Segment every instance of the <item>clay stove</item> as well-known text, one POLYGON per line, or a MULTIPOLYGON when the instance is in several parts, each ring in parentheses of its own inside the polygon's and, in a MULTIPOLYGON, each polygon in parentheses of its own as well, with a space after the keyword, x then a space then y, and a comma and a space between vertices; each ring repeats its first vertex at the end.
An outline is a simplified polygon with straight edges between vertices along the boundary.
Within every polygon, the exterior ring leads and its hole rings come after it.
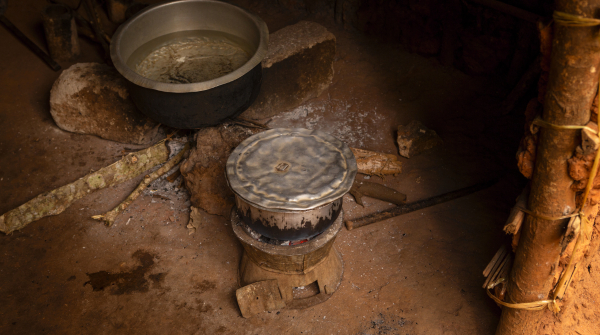
POLYGON ((283 300, 288 308, 303 308, 324 302, 335 292, 341 283, 343 272, 343 260, 332 244, 342 227, 343 218, 342 197, 350 190, 357 171, 356 160, 347 145, 330 135, 319 131, 303 129, 273 129, 252 136, 240 144, 229 157, 227 164, 227 180, 236 197, 236 206, 230 215, 234 233, 243 246, 244 250, 239 272, 242 286, 269 280, 276 280, 283 300), (318 286, 318 294, 300 299, 294 299, 294 288, 318 286))
POLYGON ((343 274, 343 262, 342 258, 333 245, 336 237, 342 227, 343 217, 343 211, 331 226, 319 235, 301 244, 289 245, 277 245, 257 240, 249 234, 235 209, 231 213, 231 220, 234 233, 243 246, 244 250, 240 266, 239 274, 242 287, 256 282, 273 279, 278 281, 280 293, 287 307, 293 309, 309 307, 326 301, 337 289, 341 282, 343 274), (294 299, 294 288, 307 286, 316 282, 319 293, 310 297, 299 299, 294 299))

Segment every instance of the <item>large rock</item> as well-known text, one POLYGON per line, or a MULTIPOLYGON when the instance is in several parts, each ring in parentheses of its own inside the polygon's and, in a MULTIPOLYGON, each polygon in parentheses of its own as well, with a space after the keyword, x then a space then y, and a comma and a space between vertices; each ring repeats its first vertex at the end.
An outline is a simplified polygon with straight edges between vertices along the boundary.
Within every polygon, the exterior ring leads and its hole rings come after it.
POLYGON ((159 124, 151 120, 139 112, 129 97, 125 80, 115 69, 105 64, 93 63, 80 63, 72 66, 63 72, 55 82, 52 88, 50 96, 50 112, 56 123, 61 129, 75 133, 95 135, 110 140, 123 143, 138 144, 146 144, 152 141, 157 134, 159 124))
POLYGON ((302 21, 296 24, 284 28, 270 35, 269 50, 262 63, 263 69, 263 80, 260 93, 253 105, 240 116, 244 118, 257 120, 267 118, 300 105, 306 101, 319 95, 327 89, 331 83, 334 73, 333 65, 336 49, 336 37, 324 27, 314 22, 302 21))
POLYGON ((247 128, 235 125, 224 124, 220 126, 204 128, 200 129, 195 135, 192 148, 188 157, 181 165, 180 170, 185 181, 185 185, 191 196, 192 205, 203 210, 208 214, 228 216, 235 197, 228 187, 225 175, 225 166, 230 153, 245 139, 263 130, 254 128, 247 128))
POLYGON ((399 154, 407 158, 411 158, 440 144, 443 142, 434 130, 429 129, 420 122, 416 120, 412 120, 407 126, 398 125, 397 141, 399 148, 399 154))

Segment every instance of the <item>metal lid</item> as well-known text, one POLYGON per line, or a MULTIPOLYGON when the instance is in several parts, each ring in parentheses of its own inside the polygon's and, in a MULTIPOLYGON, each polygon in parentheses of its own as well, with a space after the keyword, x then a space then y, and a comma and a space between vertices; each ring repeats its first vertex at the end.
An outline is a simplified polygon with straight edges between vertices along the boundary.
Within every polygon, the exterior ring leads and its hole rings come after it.
POLYGON ((231 189, 244 200, 258 207, 273 210, 308 210, 331 202, 341 197, 350 190, 357 171, 357 165, 353 153, 345 143, 324 132, 299 128, 291 129, 280 128, 270 130, 251 136, 240 144, 229 156, 226 167, 226 174, 231 189))

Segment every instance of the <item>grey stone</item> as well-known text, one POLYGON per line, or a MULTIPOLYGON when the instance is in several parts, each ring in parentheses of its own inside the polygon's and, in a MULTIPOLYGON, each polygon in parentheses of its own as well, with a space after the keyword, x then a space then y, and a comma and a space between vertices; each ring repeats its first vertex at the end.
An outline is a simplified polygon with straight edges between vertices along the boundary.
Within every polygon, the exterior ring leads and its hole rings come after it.
POLYGON ((94 135, 117 142, 133 144, 146 144, 152 142, 157 135, 159 124, 151 120, 139 112, 129 97, 125 80, 115 69, 105 64, 93 63, 78 63, 65 70, 54 83, 50 95, 50 112, 58 127, 69 132, 94 135))
POLYGON ((298 106, 310 99, 318 96, 328 88, 334 76, 333 62, 335 57, 336 43, 335 36, 324 27, 314 22, 302 21, 296 24, 283 28, 270 35, 268 54, 262 62, 263 70, 263 80, 260 93, 255 102, 241 117, 256 120, 264 119, 298 106))

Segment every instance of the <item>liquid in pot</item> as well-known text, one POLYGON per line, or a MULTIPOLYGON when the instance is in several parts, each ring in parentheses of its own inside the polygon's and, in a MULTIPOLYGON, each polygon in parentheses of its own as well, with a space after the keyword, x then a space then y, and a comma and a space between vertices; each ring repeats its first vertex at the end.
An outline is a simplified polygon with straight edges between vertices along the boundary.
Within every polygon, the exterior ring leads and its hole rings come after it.
POLYGON ((156 38, 144 44, 134 51, 126 64, 137 73, 149 79, 161 82, 179 84, 197 83, 217 78, 232 72, 246 63, 252 55, 252 48, 240 38, 223 32, 204 30, 195 30, 172 33, 156 38))

